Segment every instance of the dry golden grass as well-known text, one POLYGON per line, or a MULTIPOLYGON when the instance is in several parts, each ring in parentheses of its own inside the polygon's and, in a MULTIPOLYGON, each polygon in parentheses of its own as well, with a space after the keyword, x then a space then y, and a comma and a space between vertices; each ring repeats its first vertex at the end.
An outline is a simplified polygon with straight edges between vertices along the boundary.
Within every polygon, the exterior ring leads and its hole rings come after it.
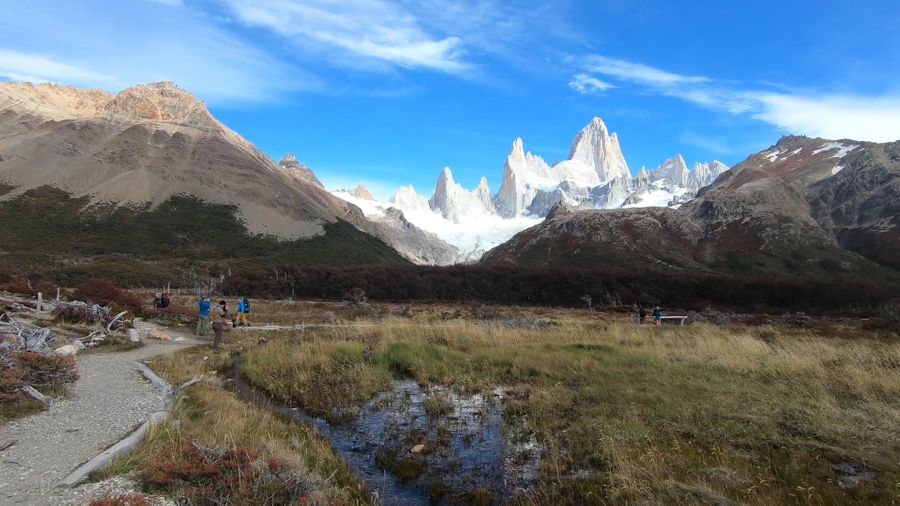
POLYGON ((197 442, 213 447, 249 449, 259 453, 261 460, 275 459, 296 468, 307 477, 307 481, 316 485, 317 491, 308 498, 311 504, 368 504, 371 500, 367 492, 326 442, 312 428, 284 419, 237 399, 234 394, 223 387, 221 377, 232 361, 232 354, 250 343, 250 336, 230 335, 222 354, 212 354, 207 347, 199 347, 157 357, 151 364, 152 368, 172 384, 178 385, 198 375, 204 375, 204 380, 179 393, 173 414, 166 423, 154 428, 136 452, 115 462, 105 473, 109 475, 133 472, 140 476, 142 471, 170 455, 171 449, 197 442))
POLYGON ((253 349, 246 355, 247 374, 259 387, 318 409, 356 403, 382 383, 383 374, 474 390, 500 385, 519 387, 524 395, 508 400, 510 423, 519 423, 545 443, 542 479, 534 501, 543 503, 647 501, 710 502, 725 498, 753 504, 896 502, 900 477, 896 457, 900 452, 900 344, 896 339, 862 332, 855 328, 828 327, 828 331, 782 327, 639 326, 628 323, 626 317, 562 311, 544 315, 556 325, 541 329, 510 327, 508 323, 430 317, 423 328, 412 318, 386 318, 373 328, 322 328, 307 331, 298 342, 293 332, 272 333, 269 346, 253 349), (836 466, 844 461, 878 470, 876 479, 848 492, 838 488, 836 466), (321 389, 321 377, 309 370, 324 370, 342 381, 348 391, 321 389))

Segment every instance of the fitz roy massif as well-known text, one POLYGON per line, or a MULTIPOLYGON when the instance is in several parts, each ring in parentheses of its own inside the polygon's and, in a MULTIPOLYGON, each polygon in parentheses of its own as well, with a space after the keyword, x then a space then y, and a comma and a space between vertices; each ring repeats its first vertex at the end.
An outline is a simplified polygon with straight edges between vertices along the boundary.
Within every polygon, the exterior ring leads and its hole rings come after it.
POLYGON ((542 157, 525 151, 522 138, 515 139, 504 166, 502 183, 497 193, 492 195, 486 178, 482 178, 476 189, 469 191, 456 182, 449 167, 440 172, 434 192, 430 199, 421 196, 410 186, 402 187, 389 202, 376 202, 364 188, 337 191, 333 194, 360 207, 368 218, 376 222, 395 223, 398 210, 408 221, 429 232, 456 250, 429 263, 443 264, 478 260, 484 252, 504 242, 517 232, 539 223, 558 204, 585 209, 611 209, 654 206, 678 207, 730 168, 721 162, 696 163, 691 171, 679 154, 652 171, 642 167, 636 176, 632 175, 620 147, 617 134, 611 133, 600 118, 596 117, 575 136, 568 158, 551 166, 542 157))

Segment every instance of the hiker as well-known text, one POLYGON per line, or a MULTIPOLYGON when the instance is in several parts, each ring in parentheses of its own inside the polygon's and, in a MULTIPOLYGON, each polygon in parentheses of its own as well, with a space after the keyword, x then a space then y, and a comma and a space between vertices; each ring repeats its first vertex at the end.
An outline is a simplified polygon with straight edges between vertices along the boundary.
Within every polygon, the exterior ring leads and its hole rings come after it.
POLYGON ((197 336, 206 336, 208 328, 209 319, 209 315, 211 308, 211 303, 208 297, 204 297, 199 301, 198 318, 196 333, 197 336))
POLYGON ((249 304, 249 300, 245 297, 240 297, 238 304, 238 313, 234 322, 234 326, 243 325, 250 326, 250 323, 247 317, 249 313, 250 308, 249 304))
POLYGON ((661 323, 662 315, 662 311, 659 305, 656 305, 653 311, 653 316, 656 325, 660 325, 661 323))
POLYGON ((645 308, 641 305, 639 308, 639 322, 642 326, 645 322, 647 314, 645 308))
POLYGON ((153 307, 156 308, 161 308, 163 307, 163 303, 162 294, 160 293, 155 293, 155 295, 153 303, 153 307))
POLYGON ((225 300, 221 300, 214 310, 213 317, 213 323, 212 323, 214 334, 213 351, 217 353, 221 344, 223 331, 228 319, 227 303, 225 300))
POLYGON ((161 297, 161 308, 166 308, 170 306, 171 301, 170 297, 168 293, 163 293, 161 297))

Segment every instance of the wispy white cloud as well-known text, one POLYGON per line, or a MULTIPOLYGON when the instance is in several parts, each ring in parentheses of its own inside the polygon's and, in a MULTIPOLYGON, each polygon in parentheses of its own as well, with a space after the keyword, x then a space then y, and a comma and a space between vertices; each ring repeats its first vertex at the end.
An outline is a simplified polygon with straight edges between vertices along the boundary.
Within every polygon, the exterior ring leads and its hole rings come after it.
POLYGON ((808 135, 834 139, 846 138, 878 142, 889 142, 900 140, 900 96, 874 97, 847 95, 813 95, 805 96, 777 93, 756 93, 752 96, 759 104, 758 110, 753 113, 753 117, 775 125, 787 132, 800 132, 808 135))
POLYGON ((195 11, 187 3, 173 16, 172 7, 155 2, 101 2, 97 0, 85 0, 81 2, 17 2, 4 5, 4 14, 0 19, 0 78, 10 80, 53 81, 114 91, 139 83, 171 80, 203 99, 219 104, 276 100, 287 91, 313 89, 322 85, 315 77, 287 62, 282 61, 222 27, 207 14, 195 11))
POLYGON ((309 48, 310 44, 328 47, 361 57, 375 59, 403 68, 427 68, 448 73, 463 73, 474 66, 464 60, 465 52, 460 37, 449 35, 436 35, 426 31, 418 17, 405 6, 382 0, 317 0, 303 1, 281 0, 226 0, 236 17, 248 25, 265 28, 287 38, 295 38, 298 46, 309 48))
MULTIPOLYGON (((638 63, 595 55, 589 55, 578 61, 571 60, 580 71, 573 80, 583 76, 589 78, 599 75, 639 86, 642 91, 677 98, 706 108, 734 114, 743 114, 770 124, 787 133, 838 139, 845 138, 877 142, 886 142, 900 139, 900 96, 835 95, 813 92, 807 94, 796 92, 746 89, 729 82, 719 81, 706 77, 680 74, 638 63)), ((706 148, 716 147, 707 144, 706 148)))
POLYGON ((83 82, 106 83, 115 82, 115 77, 83 69, 73 65, 53 60, 38 54, 19 52, 0 48, 0 78, 5 78, 9 80, 43 82, 49 81, 68 82, 83 82))
POLYGON ((569 83, 570 88, 581 94, 596 94, 615 87, 609 83, 587 74, 580 73, 575 75, 569 83))
POLYGON ((617 78, 628 81, 651 85, 669 86, 709 82, 709 78, 701 76, 693 76, 677 74, 639 63, 597 55, 588 55, 580 65, 584 70, 617 78))

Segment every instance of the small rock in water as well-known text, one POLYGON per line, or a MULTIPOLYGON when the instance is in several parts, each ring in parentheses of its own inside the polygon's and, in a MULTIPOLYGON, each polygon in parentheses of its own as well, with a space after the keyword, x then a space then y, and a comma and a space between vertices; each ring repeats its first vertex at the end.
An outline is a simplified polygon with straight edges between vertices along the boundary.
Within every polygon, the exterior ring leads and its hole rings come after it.
POLYGON ((75 346, 71 345, 64 345, 54 350, 54 354, 61 356, 73 356, 77 354, 78 350, 75 346))
POLYGON ((424 444, 420 443, 413 446, 410 452, 416 454, 423 452, 425 448, 424 444))

